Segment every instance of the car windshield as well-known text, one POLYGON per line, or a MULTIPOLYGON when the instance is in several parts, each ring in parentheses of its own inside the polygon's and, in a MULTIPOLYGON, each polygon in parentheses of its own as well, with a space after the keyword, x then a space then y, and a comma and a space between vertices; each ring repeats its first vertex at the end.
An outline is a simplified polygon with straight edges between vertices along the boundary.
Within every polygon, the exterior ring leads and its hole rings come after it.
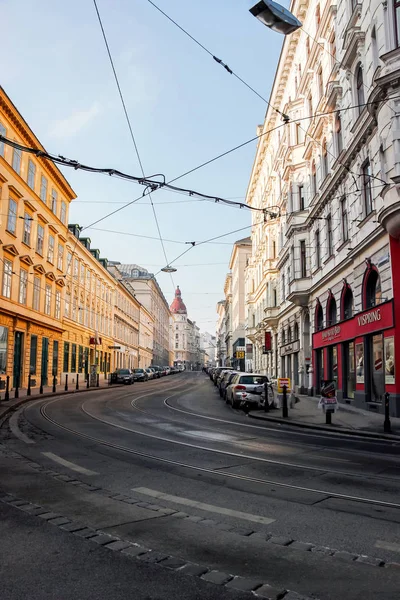
POLYGON ((251 375, 247 375, 245 376, 241 376, 240 379, 240 383, 246 385, 258 384, 263 384, 267 382, 268 380, 266 376, 251 375))
POLYGON ((145 371, 142 369, 135 369, 135 373, 142 373, 145 371))
POLYGON ((117 371, 119 373, 117 374, 125 375, 129 375, 130 373, 129 369, 121 369, 117 371))

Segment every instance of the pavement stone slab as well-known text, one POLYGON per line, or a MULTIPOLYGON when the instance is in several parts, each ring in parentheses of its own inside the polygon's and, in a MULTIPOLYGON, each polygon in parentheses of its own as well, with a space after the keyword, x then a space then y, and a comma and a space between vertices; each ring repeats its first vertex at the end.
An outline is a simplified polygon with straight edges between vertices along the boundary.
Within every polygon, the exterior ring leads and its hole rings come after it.
POLYGON ((284 600, 319 600, 316 598, 311 599, 310 597, 302 595, 292 591, 288 591, 288 593, 284 595, 284 600))
POLYGON ((253 534, 254 532, 254 530, 249 528, 241 527, 236 527, 231 530, 231 531, 236 534, 245 537, 247 537, 253 534))
POLYGON ((30 513, 31 514, 35 516, 39 516, 43 514, 48 513, 48 509, 45 509, 41 507, 38 507, 31 510, 30 513))
POLYGON ((139 557, 139 556, 147 553, 151 551, 147 548, 141 546, 135 545, 133 545, 121 551, 122 554, 125 554, 134 557, 139 557))
POLYGON ((86 527, 83 529, 81 529, 74 532, 73 531, 74 535, 88 539, 88 538, 93 537, 98 534, 96 533, 98 532, 90 528, 86 527))
POLYGON ((285 596, 286 590, 281 588, 276 588, 267 584, 265 584, 253 592, 256 597, 260 597, 269 600, 279 600, 285 596))
POLYGON ((188 520, 196 523, 200 522, 204 520, 203 517, 195 516, 190 516, 189 515, 188 520))
POLYGON ((179 569, 185 565, 187 563, 183 560, 178 558, 170 557, 158 563, 161 565, 174 570, 179 569))
POLYGON ((19 508, 21 507, 29 504, 30 503, 24 500, 15 500, 9 503, 15 507, 19 508))
POLYGON ((290 548, 300 550, 307 551, 311 551, 313 547, 314 549, 314 544, 303 542, 298 541, 294 541, 294 542, 290 544, 290 548))
POLYGON ((399 569, 400 571, 400 563, 394 562, 388 562, 390 563, 385 563, 385 568, 395 569, 399 569))
POLYGON ((115 541, 118 541, 118 538, 104 534, 99 534, 95 536, 90 538, 90 541, 92 541, 100 545, 103 545, 108 544, 115 541))
POLYGON ((71 522, 70 519, 69 519, 65 517, 57 517, 57 518, 49 520, 48 522, 52 524, 57 526, 64 525, 71 522))
POLYGON ((282 536, 273 536, 267 541, 270 543, 271 543, 282 546, 287 546, 293 542, 292 538, 290 538, 282 536))
POLYGON ((215 527, 217 525, 216 521, 215 521, 211 519, 205 519, 201 521, 201 524, 210 527, 215 527))
POLYGON ((171 516, 178 518, 185 518, 189 516, 188 514, 181 511, 176 512, 172 513, 171 512, 171 516))
POLYGON ((60 517, 61 515, 58 514, 53 512, 45 512, 39 515, 38 516, 44 520, 46 520, 48 521, 52 519, 60 517))
POLYGON ((311 552, 314 552, 324 554, 330 556, 332 556, 335 552, 335 550, 328 547, 320 546, 314 546, 311 550, 311 552))
POLYGON ((204 580, 213 583, 217 585, 224 585, 234 578, 230 575, 221 571, 215 570, 211 570, 203 575, 202 578, 204 580))
POLYGON ((226 588, 232 588, 241 591, 246 591, 250 592, 262 586, 262 581, 243 577, 239 576, 235 576, 233 579, 226 584, 226 588))
POLYGON ((201 576, 208 572, 209 569, 205 567, 192 563, 186 563, 179 571, 184 573, 188 575, 197 576, 201 576))
POLYGON ((370 557, 364 555, 358 556, 356 562, 357 562, 373 566, 381 566, 385 563, 384 562, 383 560, 378 558, 370 557))
POLYGON ((116 541, 112 541, 104 546, 108 549, 115 551, 120 551, 131 546, 132 544, 131 542, 127 542, 122 540, 118 540, 116 541))
POLYGON ((60 529, 73 533, 78 531, 81 530, 86 529, 86 528, 83 524, 75 522, 71 522, 60 526, 60 529))
POLYGON ((160 508, 159 511, 160 512, 165 515, 171 515, 178 511, 168 508, 160 508))
POLYGON ((166 559, 166 558, 170 558, 170 555, 163 553, 151 550, 144 554, 138 556, 139 560, 150 563, 158 563, 166 559))
POLYGON ((347 561, 347 562, 351 562, 355 560, 356 559, 358 555, 345 551, 341 551, 337 552, 333 555, 334 557, 335 558, 347 561))

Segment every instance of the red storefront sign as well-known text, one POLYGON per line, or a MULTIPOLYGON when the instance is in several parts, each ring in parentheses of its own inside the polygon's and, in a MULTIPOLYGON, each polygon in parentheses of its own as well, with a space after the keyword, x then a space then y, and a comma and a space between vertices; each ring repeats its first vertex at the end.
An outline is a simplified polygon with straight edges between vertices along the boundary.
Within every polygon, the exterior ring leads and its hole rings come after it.
POLYGON ((371 309, 359 313, 352 318, 313 334, 313 349, 321 348, 333 344, 339 343, 376 332, 394 327, 393 306, 393 300, 379 305, 371 309))

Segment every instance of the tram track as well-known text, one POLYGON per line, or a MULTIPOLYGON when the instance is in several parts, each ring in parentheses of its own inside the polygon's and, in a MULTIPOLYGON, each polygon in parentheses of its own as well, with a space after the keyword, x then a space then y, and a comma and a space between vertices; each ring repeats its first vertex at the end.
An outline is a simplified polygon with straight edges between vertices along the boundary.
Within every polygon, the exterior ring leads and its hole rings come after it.
MULTIPOLYGON (((40 411, 42 417, 54 426, 73 435, 100 445, 162 464, 173 466, 214 476, 218 476, 231 481, 237 481, 265 486, 277 487, 300 492, 306 492, 319 496, 326 496, 326 499, 331 498, 394 509, 400 509, 400 504, 386 501, 349 494, 335 492, 327 490, 292 484, 274 480, 227 472, 221 469, 209 468, 144 452, 91 435, 77 431, 57 421, 48 414, 48 407, 60 399, 54 399, 41 406, 40 411)), ((137 435, 177 444, 205 451, 228 455, 250 460, 259 460, 276 464, 285 467, 294 467, 304 469, 304 465, 299 465, 257 457, 208 448, 186 442, 176 441, 158 436, 137 431, 125 426, 116 424, 101 418, 97 417, 86 410, 83 403, 80 408, 88 416, 92 419, 99 421, 108 426, 115 427, 137 435)), ((308 467, 308 470, 327 472, 327 470, 316 467, 308 467)), ((349 473, 328 470, 339 475, 350 475, 349 473)), ((136 401, 155 392, 150 393, 133 399, 132 403, 136 401)), ((370 475, 369 479, 389 479, 370 475)), ((180 392, 178 391, 165 399, 168 400, 180 392)))

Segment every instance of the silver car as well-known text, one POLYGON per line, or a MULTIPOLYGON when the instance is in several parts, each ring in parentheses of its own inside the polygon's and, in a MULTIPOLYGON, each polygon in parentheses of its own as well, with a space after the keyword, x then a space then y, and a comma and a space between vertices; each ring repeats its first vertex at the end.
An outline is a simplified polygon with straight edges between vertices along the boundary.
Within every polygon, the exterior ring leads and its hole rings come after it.
POLYGON ((226 371, 223 376, 219 384, 219 393, 222 398, 226 398, 226 392, 227 388, 230 384, 234 376, 240 372, 236 371, 226 371))
POLYGON ((259 404, 258 396, 261 394, 261 390, 265 383, 269 383, 269 377, 263 374, 245 373, 238 373, 232 379, 226 391, 226 402, 232 405, 233 408, 239 408, 245 405, 259 404))

